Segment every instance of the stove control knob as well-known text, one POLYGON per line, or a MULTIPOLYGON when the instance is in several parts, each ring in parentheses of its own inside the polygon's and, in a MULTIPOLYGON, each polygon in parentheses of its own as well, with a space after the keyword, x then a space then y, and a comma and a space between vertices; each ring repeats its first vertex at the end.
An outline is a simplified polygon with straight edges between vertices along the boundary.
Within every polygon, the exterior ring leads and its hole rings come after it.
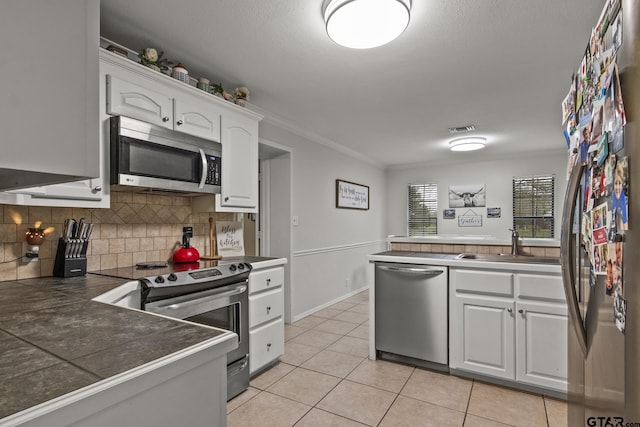
POLYGON ((239 270, 243 270, 245 267, 243 263, 239 263, 237 267, 239 270))
POLYGON ((231 264, 229 268, 229 270, 233 272, 236 271, 236 266, 233 264, 231 264))
POLYGON ((177 280, 177 276, 173 273, 170 273, 167 278, 170 281, 175 281, 177 280))
POLYGON ((155 278, 155 282, 158 283, 164 283, 165 280, 164 279, 162 276, 158 276, 155 278))

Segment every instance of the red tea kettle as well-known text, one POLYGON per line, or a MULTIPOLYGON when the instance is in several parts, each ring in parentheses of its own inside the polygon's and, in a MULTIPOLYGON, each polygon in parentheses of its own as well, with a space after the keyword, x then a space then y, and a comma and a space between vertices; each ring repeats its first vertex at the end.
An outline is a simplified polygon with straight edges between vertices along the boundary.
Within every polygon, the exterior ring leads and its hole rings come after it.
POLYGON ((194 248, 190 246, 190 239, 193 235, 192 227, 183 227, 182 246, 174 252, 172 259, 176 263, 186 263, 195 262, 200 259, 200 255, 198 251, 194 248))

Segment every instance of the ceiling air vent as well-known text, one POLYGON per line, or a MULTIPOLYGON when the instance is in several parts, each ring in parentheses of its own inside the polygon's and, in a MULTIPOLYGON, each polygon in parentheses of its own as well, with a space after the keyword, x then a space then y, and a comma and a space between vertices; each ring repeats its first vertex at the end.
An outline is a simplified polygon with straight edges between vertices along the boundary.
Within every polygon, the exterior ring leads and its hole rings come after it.
POLYGON ((472 131, 476 129, 475 125, 466 125, 468 126, 454 127, 448 128, 448 129, 451 134, 455 134, 468 132, 472 131))

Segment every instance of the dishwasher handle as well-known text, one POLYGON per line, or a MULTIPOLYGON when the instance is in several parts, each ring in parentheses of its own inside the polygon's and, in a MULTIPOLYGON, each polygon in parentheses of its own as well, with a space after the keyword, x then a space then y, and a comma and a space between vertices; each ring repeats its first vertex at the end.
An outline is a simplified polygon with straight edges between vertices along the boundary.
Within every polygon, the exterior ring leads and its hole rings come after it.
POLYGON ((404 273, 422 275, 426 276, 430 278, 438 276, 445 272, 442 270, 437 270, 418 268, 411 268, 407 267, 403 268, 399 267, 381 266, 377 266, 380 270, 397 272, 404 273))

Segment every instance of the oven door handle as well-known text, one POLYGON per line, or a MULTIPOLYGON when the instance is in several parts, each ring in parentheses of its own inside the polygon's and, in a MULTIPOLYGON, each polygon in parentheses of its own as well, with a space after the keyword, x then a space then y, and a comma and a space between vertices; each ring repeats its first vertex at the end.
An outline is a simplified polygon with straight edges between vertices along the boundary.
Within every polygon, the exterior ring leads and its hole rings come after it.
MULTIPOLYGON (((208 310, 220 308, 226 304, 222 303, 221 305, 210 306, 210 302, 241 294, 247 291, 247 285, 241 285, 230 290, 218 293, 209 293, 206 297, 193 299, 193 300, 176 303, 169 300, 150 303, 154 305, 150 312, 171 316, 171 313, 177 310, 183 310, 191 306, 207 305, 208 310)), ((180 315, 178 318, 182 318, 180 315)))
POLYGON ((205 184, 208 172, 208 165, 206 157, 204 150, 199 148, 198 150, 200 154, 201 158, 202 168, 201 179, 198 188, 203 189, 205 184))

